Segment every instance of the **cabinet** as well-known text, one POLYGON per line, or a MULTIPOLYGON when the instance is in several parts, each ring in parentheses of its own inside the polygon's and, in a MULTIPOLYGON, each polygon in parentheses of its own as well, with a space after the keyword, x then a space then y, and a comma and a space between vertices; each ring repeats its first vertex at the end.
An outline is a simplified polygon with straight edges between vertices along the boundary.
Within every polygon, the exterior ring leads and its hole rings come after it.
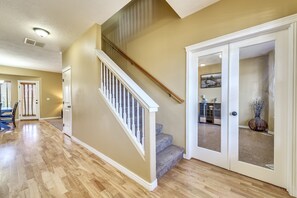
POLYGON ((199 103, 199 122, 202 123, 210 123, 220 125, 221 123, 221 103, 199 103))

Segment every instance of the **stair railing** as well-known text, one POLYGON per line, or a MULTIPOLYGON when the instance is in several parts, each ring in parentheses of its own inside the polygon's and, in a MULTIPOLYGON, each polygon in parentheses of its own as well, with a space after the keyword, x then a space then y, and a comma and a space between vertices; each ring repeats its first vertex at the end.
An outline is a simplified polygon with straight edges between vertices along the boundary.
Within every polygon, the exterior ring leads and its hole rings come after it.
POLYGON ((151 154, 155 153, 155 112, 157 112, 159 107, 137 84, 112 60, 101 50, 96 50, 96 53, 101 62, 101 81, 99 90, 105 100, 115 116, 134 145, 143 158, 147 150, 151 154))
POLYGON ((106 37, 103 34, 102 37, 103 41, 119 54, 122 57, 128 61, 144 74, 169 95, 169 97, 171 97, 180 104, 184 102, 185 101, 181 98, 171 90, 168 88, 157 79, 153 76, 147 71, 137 63, 133 60, 125 53, 120 49, 106 37))

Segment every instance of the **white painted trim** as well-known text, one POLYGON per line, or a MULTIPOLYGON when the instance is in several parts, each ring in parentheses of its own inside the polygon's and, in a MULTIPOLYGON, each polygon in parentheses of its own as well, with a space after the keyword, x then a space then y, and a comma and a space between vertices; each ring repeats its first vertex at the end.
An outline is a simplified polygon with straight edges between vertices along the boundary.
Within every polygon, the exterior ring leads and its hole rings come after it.
MULTIPOLYGON (((245 125, 239 125, 239 128, 247 129, 251 129, 247 126, 245 125)), ((271 135, 274 135, 274 132, 270 131, 266 132, 271 135)), ((264 133, 262 132, 262 134, 266 134, 264 133)), ((260 131, 260 133, 261 133, 261 132, 260 131)))
POLYGON ((157 112, 159 107, 159 105, 141 89, 125 72, 111 59, 101 50, 96 49, 96 54, 101 61, 110 69, 116 77, 116 78, 120 80, 134 97, 140 102, 142 106, 149 110, 149 112, 157 112))
POLYGON ((83 142, 77 138, 73 136, 72 135, 72 140, 77 143, 84 147, 94 154, 108 163, 120 171, 131 179, 133 180, 142 186, 146 189, 150 191, 153 191, 157 186, 157 179, 150 183, 146 181, 142 178, 136 174, 120 164, 115 161, 97 150, 94 148, 83 142))
POLYGON ((49 117, 41 118, 38 120, 45 120, 58 119, 62 117, 59 116, 57 117, 49 117))
POLYGON ((293 79, 288 79, 293 85, 287 88, 292 92, 292 97, 288 101, 292 107, 292 112, 287 113, 292 115, 288 121, 287 153, 287 170, 286 174, 287 180, 287 184, 286 188, 291 196, 297 196, 297 125, 296 121, 297 115, 297 105, 295 104, 297 100, 297 64, 297 14, 293 15, 289 16, 259 25, 239 31, 202 42, 189 46, 185 48, 187 53, 186 58, 186 106, 186 158, 189 159, 192 157, 191 150, 193 144, 193 140, 191 131, 193 127, 191 125, 193 117, 189 108, 191 105, 191 98, 193 95, 189 89, 192 77, 191 68, 194 59, 193 56, 196 52, 230 43, 265 34, 282 30, 289 29, 289 40, 290 48, 289 53, 290 61, 288 66, 292 69, 293 75, 293 79))
POLYGON ((192 158, 187 157, 189 156, 184 153, 183 156, 184 159, 190 160, 192 158))
POLYGON ((289 46, 289 61, 290 68, 289 73, 292 73, 293 78, 289 77, 289 81, 290 83, 288 87, 289 90, 293 90, 291 93, 291 97, 288 102, 292 108, 290 108, 288 123, 287 151, 289 158, 288 156, 287 163, 288 161, 287 168, 287 181, 288 185, 287 188, 290 194, 291 195, 297 197, 297 120, 297 103, 296 105, 297 97, 297 22, 294 22, 289 29, 289 39, 290 37, 289 46))
POLYGON ((136 138, 136 137, 131 135, 131 131, 126 127, 128 126, 124 124, 122 119, 120 118, 118 114, 114 108, 112 108, 112 104, 107 100, 102 90, 100 89, 99 88, 100 97, 101 95, 103 99, 106 103, 112 113, 119 123, 130 140, 131 142, 138 152, 143 159, 144 161, 145 159, 145 152, 143 147, 136 138))
POLYGON ((62 73, 66 72, 67 70, 71 69, 71 68, 70 64, 69 66, 66 66, 66 67, 62 69, 62 73))

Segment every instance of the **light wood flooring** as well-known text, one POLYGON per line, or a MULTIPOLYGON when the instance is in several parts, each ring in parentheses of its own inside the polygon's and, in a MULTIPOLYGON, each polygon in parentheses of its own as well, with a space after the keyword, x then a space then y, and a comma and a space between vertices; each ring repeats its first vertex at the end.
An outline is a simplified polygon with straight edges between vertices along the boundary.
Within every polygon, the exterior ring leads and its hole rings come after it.
POLYGON ((80 146, 72 142, 67 136, 63 136, 59 130, 44 121, 32 121, 28 122, 20 122, 14 132, 0 133, 0 198, 13 197, 27 197, 31 198, 38 197, 73 197, 77 198, 94 197, 157 197, 171 198, 176 197, 182 198, 215 197, 249 197, 253 198, 260 197, 276 197, 283 198, 289 196, 285 190, 269 184, 240 175, 196 160, 183 160, 158 181, 159 185, 155 191, 149 192, 136 183, 96 156, 80 146))

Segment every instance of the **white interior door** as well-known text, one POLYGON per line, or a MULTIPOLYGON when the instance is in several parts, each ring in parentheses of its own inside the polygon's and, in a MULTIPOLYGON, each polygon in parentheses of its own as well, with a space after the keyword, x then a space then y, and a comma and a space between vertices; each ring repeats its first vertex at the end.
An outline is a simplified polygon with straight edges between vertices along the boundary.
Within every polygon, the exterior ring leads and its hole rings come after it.
POLYGON ((245 175, 283 187, 285 187, 284 163, 286 140, 286 116, 289 108, 286 101, 289 97, 288 92, 288 82, 287 78, 288 74, 288 45, 287 38, 288 32, 287 30, 279 32, 265 35, 237 42, 230 45, 230 88, 229 92, 230 120, 229 128, 230 140, 230 169, 245 175))
POLYGON ((71 92, 71 69, 69 68, 63 71, 63 111, 63 132, 69 136, 71 137, 72 133, 72 111, 71 92))
POLYGON ((194 108, 196 113, 195 124, 195 134, 193 138, 193 142, 192 153, 193 157, 224 168, 228 168, 228 136, 227 132, 228 126, 228 114, 227 110, 228 94, 228 45, 218 47, 203 51, 198 52, 195 61, 196 63, 194 80, 196 89, 194 97, 196 106, 194 108))
POLYGON ((18 89, 19 109, 19 116, 20 120, 26 120, 39 119, 40 117, 39 108, 40 110, 39 99, 39 82, 37 81, 18 81, 18 89))

